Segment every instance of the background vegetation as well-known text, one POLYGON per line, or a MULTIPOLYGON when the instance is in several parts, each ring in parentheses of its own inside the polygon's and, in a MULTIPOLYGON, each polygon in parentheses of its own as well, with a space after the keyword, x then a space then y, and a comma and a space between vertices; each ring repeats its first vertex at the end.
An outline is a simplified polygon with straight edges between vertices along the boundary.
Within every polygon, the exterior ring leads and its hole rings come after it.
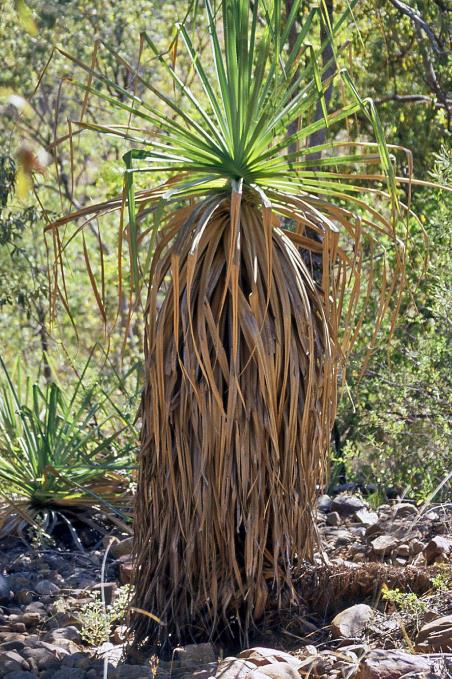
MULTIPOLYGON (((92 303, 82 239, 71 243, 71 269, 65 281, 71 308, 64 309, 65 295, 55 300, 59 322, 54 324, 49 303, 48 254, 43 232, 47 220, 70 209, 117 195, 121 187, 124 149, 116 138, 85 132, 77 137, 72 170, 68 145, 52 146, 55 139, 67 133, 67 120, 80 116, 83 96, 69 81, 74 74, 69 61, 51 48, 57 43, 86 63, 91 59, 94 37, 102 37, 132 60, 138 58, 139 32, 145 29, 162 49, 171 43, 174 15, 184 18, 189 0, 160 3, 156 0, 137 0, 132 5, 124 0, 29 0, 29 14, 20 3, 5 0, 0 19, 3 59, 0 81, 0 309, 1 355, 10 373, 19 356, 23 372, 35 380, 72 384, 96 345, 85 378, 88 389, 94 382, 105 389, 127 422, 131 422, 140 397, 141 323, 139 313, 130 318, 130 299, 125 285, 118 304, 115 244, 119 225, 113 216, 102 231, 102 259, 93 256, 100 234, 94 221, 84 247, 96 263, 93 273, 105 288, 106 310, 92 303), (106 352, 105 321, 112 331, 106 352), (30 171, 35 171, 36 193, 31 190, 30 171)), ((444 191, 417 188, 413 197, 413 209, 419 214, 429 238, 429 265, 423 272, 425 245, 423 234, 413 224, 408 272, 408 290, 390 354, 385 345, 376 347, 362 377, 356 369, 373 329, 370 322, 350 363, 332 444, 335 460, 332 477, 370 483, 380 492, 390 486, 424 500, 445 477, 452 462, 447 440, 450 435, 450 288, 447 257, 450 250, 450 200, 444 191)), ((411 148, 417 179, 450 180, 449 131, 447 7, 440 1, 413 0, 410 5, 396 0, 361 0, 354 9, 356 29, 349 37, 349 67, 362 92, 376 100, 388 142, 411 148)), ((97 56, 115 83, 133 88, 127 73, 107 52, 97 56)), ((94 100, 86 104, 85 120, 97 123, 104 114, 94 100)), ((366 120, 356 119, 356 133, 365 134, 366 120)), ((326 2, 333 15, 345 4, 326 2)), ((149 76, 157 73, 152 61, 144 62, 149 76)), ((168 80, 153 84, 163 90, 173 87, 168 80)))

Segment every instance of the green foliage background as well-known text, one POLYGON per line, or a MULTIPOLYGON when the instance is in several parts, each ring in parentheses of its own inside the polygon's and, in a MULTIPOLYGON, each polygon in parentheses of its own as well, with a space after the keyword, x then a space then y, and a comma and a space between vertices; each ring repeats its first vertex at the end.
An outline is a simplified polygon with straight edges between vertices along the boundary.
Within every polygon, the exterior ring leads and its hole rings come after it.
MULTIPOLYGON (((103 223, 102 239, 108 319, 114 325, 108 345, 100 312, 93 299, 86 271, 81 239, 71 243, 71 268, 66 282, 77 333, 59 301, 57 324, 49 315, 44 205, 48 219, 90 202, 118 195, 121 189, 124 147, 116 139, 87 132, 76 137, 72 182, 68 144, 58 147, 43 175, 36 175, 38 201, 31 191, 14 190, 10 158, 16 159, 26 143, 36 154, 67 132, 67 119, 79 117, 82 95, 68 82, 75 69, 60 53, 54 53, 36 94, 34 89, 56 43, 89 64, 95 38, 99 36, 133 61, 138 56, 139 32, 145 29, 163 50, 171 43, 174 20, 185 16, 189 0, 137 0, 132 4, 123 0, 29 0, 32 23, 16 12, 15 2, 5 0, 0 19, 3 64, 0 74, 0 149, 0 238, 0 328, 3 360, 10 367, 19 355, 32 375, 56 372, 60 382, 70 381, 97 342, 102 348, 95 351, 90 379, 107 385, 119 375, 131 375, 117 392, 118 405, 132 413, 138 401, 142 326, 139 313, 128 323, 129 300, 125 289, 118 305, 117 263, 115 249, 118 228, 116 216, 103 223), (64 178, 59 187, 57 173, 64 178)), ((384 343, 376 348, 361 378, 357 369, 373 327, 370 321, 349 365, 335 433, 333 478, 345 462, 347 478, 383 487, 392 486, 425 499, 450 471, 450 329, 450 200, 444 191, 417 188, 412 201, 429 237, 429 266, 421 277, 424 254, 424 238, 413 222, 410 233, 412 246, 408 274, 409 291, 404 302, 391 353, 384 343)), ((448 112, 442 98, 449 86, 447 54, 434 50, 428 36, 386 0, 360 0, 354 10, 355 30, 349 35, 349 67, 360 91, 376 100, 388 142, 411 148, 418 179, 450 180, 448 112)), ((441 46, 447 45, 447 14, 441 2, 415 1, 411 3, 432 28, 441 46)), ((111 77, 124 87, 133 87, 125 70, 103 51, 98 58, 111 77)), ((102 265, 97 255, 98 233, 95 222, 86 239, 96 278, 102 265)), ((144 55, 142 63, 155 87, 170 89, 171 82, 160 79, 154 62, 144 55)), ((105 121, 105 111, 98 111, 96 102, 88 102, 86 120, 105 121)), ((366 133, 366 121, 357 119, 352 135, 366 133)), ((206 32, 193 30, 201 47, 206 32)), ((446 483, 440 492, 447 495, 450 486, 446 483)), ((332 11, 346 4, 338 1, 332 11)))

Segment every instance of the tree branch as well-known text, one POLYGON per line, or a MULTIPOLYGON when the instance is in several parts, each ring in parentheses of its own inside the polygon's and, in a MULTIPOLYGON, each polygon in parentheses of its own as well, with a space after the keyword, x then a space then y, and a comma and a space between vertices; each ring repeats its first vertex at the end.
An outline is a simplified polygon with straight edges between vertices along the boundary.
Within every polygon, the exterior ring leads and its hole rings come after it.
POLYGON ((409 18, 415 25, 419 29, 425 32, 430 41, 434 51, 439 56, 443 56, 447 53, 441 46, 433 30, 430 26, 416 10, 400 0, 389 0, 394 7, 400 12, 409 18))

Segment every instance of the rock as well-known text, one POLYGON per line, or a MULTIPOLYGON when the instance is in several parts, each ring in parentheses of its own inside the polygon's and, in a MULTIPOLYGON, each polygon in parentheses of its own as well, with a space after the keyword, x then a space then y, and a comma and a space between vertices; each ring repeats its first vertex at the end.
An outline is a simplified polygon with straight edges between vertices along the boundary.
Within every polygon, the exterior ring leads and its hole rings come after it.
POLYGON ((273 679, 300 679, 300 675, 290 664, 283 662, 278 662, 273 664, 260 667, 248 673, 247 679, 268 679, 269 677, 273 679))
POLYGON ((53 679, 85 679, 86 673, 84 669, 78 668, 69 667, 65 667, 56 671, 53 675, 53 679))
POLYGON ((365 503, 360 497, 353 495, 346 494, 342 494, 337 496, 333 500, 331 510, 337 512, 342 515, 351 515, 360 510, 361 509, 365 508, 365 503))
POLYGON ((117 559, 122 556, 129 555, 132 553, 133 542, 133 538, 130 537, 115 543, 111 546, 110 551, 111 556, 115 559, 117 559))
POLYGON ((317 507, 320 512, 327 514, 331 509, 333 500, 327 495, 321 495, 317 500, 317 507))
POLYGON ((111 635, 112 639, 115 644, 120 644, 127 640, 129 629, 127 625, 117 625, 114 629, 111 635))
POLYGON ((379 520, 378 513, 370 511, 365 508, 355 511, 355 519, 365 527, 369 527, 377 524, 379 520))
POLYGON ((122 585, 126 584, 130 584, 132 582, 133 572, 133 565, 131 561, 121 562, 119 568, 119 578, 122 585))
POLYGON ((22 653, 23 657, 26 658, 31 668, 35 671, 47 669, 53 665, 60 665, 60 661, 57 659, 56 654, 45 648, 41 647, 34 648, 26 647, 22 653))
POLYGON ((401 557, 406 558, 410 555, 410 546, 407 544, 400 544, 396 549, 396 554, 401 557))
POLYGON ((452 651, 452 615, 448 615, 433 620, 423 625, 419 631, 416 640, 416 650, 427 652, 441 652, 452 651))
POLYGON ((0 574, 0 605, 8 604, 12 597, 12 592, 11 594, 9 582, 4 576, 0 574))
POLYGON ((75 626, 69 626, 55 629, 48 633, 44 637, 44 641, 58 645, 61 640, 66 640, 78 643, 81 641, 80 632, 75 626))
POLYGON ((329 526, 337 526, 340 524, 341 520, 340 516, 338 512, 331 512, 326 515, 326 524, 329 526))
POLYGON ((99 583, 89 589, 93 590, 92 591, 100 594, 100 597, 102 597, 102 591, 104 592, 105 602, 107 606, 111 604, 115 597, 117 593, 118 586, 116 582, 105 582, 103 583, 99 583))
POLYGON ((176 648, 173 654, 173 658, 179 662, 182 666, 195 665, 201 665, 209 663, 214 663, 217 659, 217 655, 212 644, 208 643, 201 643, 199 644, 191 644, 176 648))
POLYGON ((25 644, 24 641, 20 640, 10 640, 4 642, 0 644, 0 652, 7 651, 21 651, 25 648, 25 644))
POLYGON ((3 676, 9 672, 21 670, 28 670, 29 666, 26 660, 25 660, 15 651, 5 651, 0 653, 0 676, 4 677, 3 676))
POLYGON ((379 650, 372 650, 361 662, 355 679, 400 679, 403 677, 416 677, 418 672, 428 673, 430 670, 430 664, 427 659, 420 655, 412 655, 402 651, 385 649, 387 650, 377 649, 379 650))
POLYGON ((271 664, 280 663, 288 664, 297 670, 301 667, 302 663, 299 659, 286 652, 270 648, 260 647, 254 647, 243 651, 239 655, 239 659, 246 659, 252 662, 257 667, 263 667, 271 664))
POLYGON ((29 589, 22 589, 18 591, 17 591, 14 596, 15 601, 19 604, 22 605, 30 604, 33 600, 33 592, 29 589))
POLYGON ((431 565, 433 563, 441 556, 447 556, 452 550, 452 540, 440 535, 437 535, 428 543, 424 550, 424 555, 426 559, 427 565, 431 565))
POLYGON ((335 638, 355 638, 361 636, 369 622, 373 616, 373 609, 369 606, 365 604, 358 604, 344 610, 335 616, 331 624, 331 629, 332 633, 335 638))
POLYGON ((42 580, 36 584, 34 589, 38 594, 43 595, 54 595, 60 592, 60 588, 54 583, 49 580, 42 580))
POLYGON ((393 515, 394 519, 398 519, 402 518, 413 517, 413 518, 418 514, 417 510, 415 506, 409 503, 400 503, 395 505, 394 506, 393 511, 393 515))
MULTIPOLYGON (((246 659, 232 657, 228 657, 219 664, 215 677, 218 679, 248 679, 251 671, 256 669, 256 666, 250 661, 246 659)), ((120 679, 123 679, 122 674, 120 679)))
POLYGON ((5 675, 3 679, 37 679, 38 675, 33 672, 20 670, 18 670, 9 673, 5 675))
POLYGON ((409 548, 410 546, 410 554, 415 555, 419 554, 423 551, 425 546, 423 542, 417 539, 413 539, 410 543, 409 548))
POLYGON ((335 542, 336 546, 343 546, 349 544, 351 540, 351 536, 349 532, 346 530, 338 530, 335 534, 335 542))
POLYGON ((396 548, 398 544, 398 540, 394 536, 385 534, 378 537, 371 541, 371 545, 373 550, 375 554, 379 556, 383 556, 389 554, 396 548))
POLYGON ((119 674, 120 679, 150 679, 150 671, 149 667, 140 667, 142 666, 123 664, 125 665, 118 666, 119 674))

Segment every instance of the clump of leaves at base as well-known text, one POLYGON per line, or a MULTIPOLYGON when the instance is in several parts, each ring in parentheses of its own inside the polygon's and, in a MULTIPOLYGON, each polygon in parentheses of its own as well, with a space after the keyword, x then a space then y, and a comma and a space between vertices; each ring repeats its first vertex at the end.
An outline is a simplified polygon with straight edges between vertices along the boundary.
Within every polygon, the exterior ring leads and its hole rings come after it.
POLYGON ((30 527, 49 537, 58 524, 64 524, 79 547, 79 542, 71 523, 73 519, 80 519, 94 507, 101 507, 109 513, 123 515, 119 507, 127 500, 128 479, 124 472, 130 465, 130 443, 123 445, 120 435, 126 424, 116 412, 113 416, 107 412, 107 405, 111 404, 108 394, 97 394, 95 386, 85 387, 83 381, 90 360, 72 388, 64 389, 55 381, 43 386, 27 377, 22 377, 20 366, 11 375, 0 357, 3 375, 0 384, 0 535, 15 533, 24 536, 31 535, 30 527))

